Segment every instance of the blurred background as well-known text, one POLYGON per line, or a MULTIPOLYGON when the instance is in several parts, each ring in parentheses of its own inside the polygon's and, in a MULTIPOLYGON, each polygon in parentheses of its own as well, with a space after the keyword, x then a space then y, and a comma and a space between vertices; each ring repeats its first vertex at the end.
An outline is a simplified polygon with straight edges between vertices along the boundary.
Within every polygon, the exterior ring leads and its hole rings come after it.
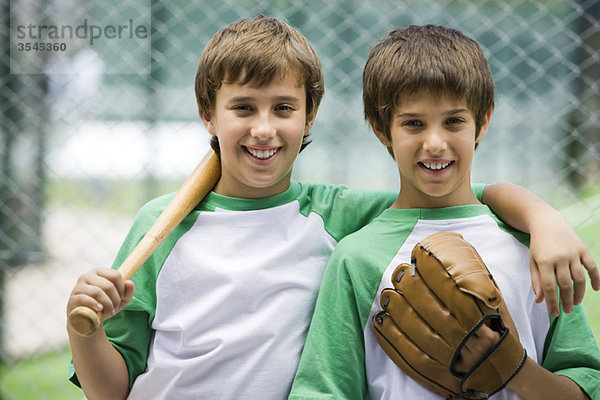
MULTIPOLYGON (((198 118, 193 86, 197 60, 208 40, 218 29, 238 19, 262 13, 285 18, 312 42, 323 62, 327 90, 313 130, 314 142, 299 157, 294 172, 294 180, 343 184, 353 188, 398 189, 396 166, 362 119, 361 72, 371 44, 394 27, 430 23, 456 27, 480 42, 488 56, 497 89, 496 108, 488 134, 476 153, 473 175, 474 182, 512 182, 526 186, 564 213, 600 263, 600 2, 593 0, 456 0, 452 1, 390 0, 228 0, 174 1, 136 0, 112 1, 88 0, 0 0, 0 335, 0 399, 81 399, 83 394, 66 380, 69 354, 65 330, 65 301, 79 274, 96 266, 109 266, 139 207, 151 198, 177 189, 208 148, 208 136, 198 118)), ((588 288, 584 304, 596 336, 600 337, 600 295, 588 288)))

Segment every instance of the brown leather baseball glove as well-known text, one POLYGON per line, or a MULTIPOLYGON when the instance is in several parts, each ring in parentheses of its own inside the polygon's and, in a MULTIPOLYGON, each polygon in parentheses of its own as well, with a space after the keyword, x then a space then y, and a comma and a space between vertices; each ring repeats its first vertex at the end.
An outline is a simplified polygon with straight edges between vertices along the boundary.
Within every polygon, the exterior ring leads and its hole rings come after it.
POLYGON ((390 358, 410 377, 425 387, 449 399, 485 399, 503 388, 517 373, 524 364, 527 355, 519 340, 518 334, 495 281, 476 250, 457 233, 441 232, 429 236, 414 247, 411 259, 412 265, 402 264, 397 267, 392 277, 393 288, 384 289, 379 299, 383 310, 374 316, 372 328, 379 344, 390 358), (500 340, 470 371, 461 374, 454 369, 462 346, 483 323, 500 334, 500 340))

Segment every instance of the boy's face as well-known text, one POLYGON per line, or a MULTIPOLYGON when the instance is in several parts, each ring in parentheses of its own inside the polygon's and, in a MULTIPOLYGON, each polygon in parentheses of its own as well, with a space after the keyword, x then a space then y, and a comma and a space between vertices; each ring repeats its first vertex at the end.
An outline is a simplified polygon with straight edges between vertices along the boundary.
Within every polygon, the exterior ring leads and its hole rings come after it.
POLYGON ((428 92, 422 92, 406 98, 398 107, 392 118, 390 129, 391 142, 380 132, 375 132, 384 145, 392 148, 399 168, 401 183, 401 191, 394 208, 423 208, 444 207, 478 203, 471 190, 470 173, 475 144, 482 140, 487 130, 491 116, 490 110, 478 136, 475 131, 475 120, 464 99, 455 99, 449 96, 432 94, 428 92))
POLYGON ((296 77, 287 76, 262 87, 256 87, 251 84, 223 83, 216 95, 216 102, 213 114, 202 118, 209 133, 218 137, 219 141, 222 172, 222 176, 215 188, 216 193, 223 195, 242 198, 262 198, 281 193, 289 187, 293 164, 299 152, 304 134, 308 134, 314 118, 307 122, 306 115, 306 93, 303 85, 298 86, 296 77))

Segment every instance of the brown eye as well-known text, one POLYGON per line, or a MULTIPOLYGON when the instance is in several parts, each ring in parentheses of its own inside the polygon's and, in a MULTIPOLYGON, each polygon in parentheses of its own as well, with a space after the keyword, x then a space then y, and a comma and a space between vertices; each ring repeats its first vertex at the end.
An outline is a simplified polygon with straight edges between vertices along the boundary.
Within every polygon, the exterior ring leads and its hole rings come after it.
POLYGON ((291 106, 287 104, 283 104, 276 107, 276 111, 284 111, 282 112, 290 111, 294 111, 294 108, 291 106))
POLYGON ((447 124, 459 124, 464 122, 464 120, 460 118, 456 117, 452 117, 454 118, 450 118, 447 120, 447 124))
POLYGON ((247 105, 236 105, 232 107, 233 110, 243 112, 247 112, 252 111, 252 107, 251 107, 247 105))

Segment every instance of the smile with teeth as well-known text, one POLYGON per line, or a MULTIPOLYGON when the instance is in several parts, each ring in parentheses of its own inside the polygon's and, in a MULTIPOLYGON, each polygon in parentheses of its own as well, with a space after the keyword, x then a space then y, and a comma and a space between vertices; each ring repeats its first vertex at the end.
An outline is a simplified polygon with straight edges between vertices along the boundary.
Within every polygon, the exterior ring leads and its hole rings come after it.
POLYGON ((256 158, 263 160, 265 160, 271 157, 279 151, 279 148, 261 150, 257 149, 254 149, 246 147, 246 149, 250 154, 256 158))
POLYGON ((450 161, 446 161, 444 162, 421 162, 421 166, 422 165, 426 168, 432 170, 440 170, 445 168, 449 166, 452 162, 450 161))

